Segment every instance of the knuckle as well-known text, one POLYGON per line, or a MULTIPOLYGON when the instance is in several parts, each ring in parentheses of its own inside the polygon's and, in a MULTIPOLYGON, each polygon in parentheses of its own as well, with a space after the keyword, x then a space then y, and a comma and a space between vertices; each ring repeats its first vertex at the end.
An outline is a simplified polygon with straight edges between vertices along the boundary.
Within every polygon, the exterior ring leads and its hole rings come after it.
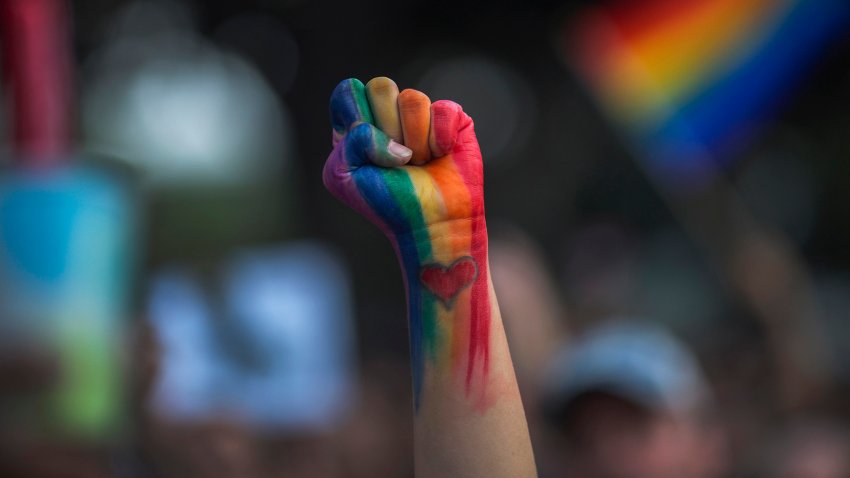
POLYGON ((400 108, 405 109, 416 109, 426 107, 430 104, 430 99, 423 93, 417 90, 411 89, 404 89, 399 95, 398 99, 400 108))
POLYGON ((369 123, 360 123, 354 127, 350 130, 349 135, 354 141, 360 141, 364 140, 371 139, 372 127, 369 123))
POLYGON ((443 99, 434 102, 433 107, 440 110, 447 111, 451 111, 458 112, 462 111, 462 107, 457 103, 451 100, 443 99))
POLYGON ((397 91, 397 87, 395 83, 390 79, 386 77, 377 77, 370 80, 367 84, 367 88, 373 92, 379 94, 386 94, 393 93, 397 91))
POLYGON ((362 151, 371 144, 373 135, 373 126, 367 123, 360 123, 355 126, 348 132, 346 140, 347 145, 357 151, 362 151))

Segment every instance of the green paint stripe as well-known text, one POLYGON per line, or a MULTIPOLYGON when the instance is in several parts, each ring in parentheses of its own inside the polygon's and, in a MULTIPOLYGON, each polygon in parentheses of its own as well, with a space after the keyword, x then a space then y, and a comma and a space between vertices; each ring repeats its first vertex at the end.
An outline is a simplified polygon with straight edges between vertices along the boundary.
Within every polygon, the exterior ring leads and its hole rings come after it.
MULTIPOLYGON (((388 188, 405 217, 413 233, 420 264, 424 263, 433 259, 432 245, 431 240, 420 205, 410 200, 416 197, 416 192, 409 175, 402 169, 398 168, 382 169, 383 175, 388 188)), ((442 332, 438 326, 436 298, 423 290, 422 303, 422 337, 424 349, 431 360, 436 359, 437 351, 443 341, 442 332)), ((417 276, 408 280, 418 280, 417 276)))
POLYGON ((428 357, 434 362, 437 357, 437 352, 444 341, 444 335, 438 324, 437 301, 431 294, 423 292, 422 306, 423 310, 422 321, 424 348, 428 357))
POLYGON ((416 192, 408 173, 400 168, 382 168, 382 174, 387 187, 403 214, 413 233, 420 262, 425 262, 432 258, 431 241, 420 205, 412 200, 416 196, 416 192))
POLYGON ((352 82, 352 91, 357 108, 363 121, 371 124, 375 124, 373 116, 368 101, 364 84, 361 81, 357 80, 352 82))

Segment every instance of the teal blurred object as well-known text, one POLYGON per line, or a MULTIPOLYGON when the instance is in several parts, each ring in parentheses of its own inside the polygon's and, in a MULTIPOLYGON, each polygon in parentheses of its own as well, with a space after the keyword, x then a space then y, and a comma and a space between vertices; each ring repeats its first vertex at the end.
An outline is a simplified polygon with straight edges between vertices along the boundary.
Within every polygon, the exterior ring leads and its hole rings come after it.
POLYGON ((0 176, 0 346, 7 350, 26 344, 58 360, 59 382, 36 402, 25 404, 24 420, 31 420, 30 414, 36 414, 39 425, 52 432, 79 438, 101 439, 112 435, 121 426, 124 381, 125 333, 128 320, 128 303, 134 255, 136 213, 131 195, 120 181, 105 171, 76 167, 70 168, 31 169, 19 168, 0 176))

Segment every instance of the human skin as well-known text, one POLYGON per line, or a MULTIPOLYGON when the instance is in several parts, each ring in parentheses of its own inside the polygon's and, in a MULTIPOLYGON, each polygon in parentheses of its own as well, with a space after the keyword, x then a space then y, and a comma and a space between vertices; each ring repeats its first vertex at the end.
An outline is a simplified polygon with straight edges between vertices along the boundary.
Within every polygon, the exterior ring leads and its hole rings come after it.
POLYGON ((377 225, 389 238, 400 260, 407 296, 414 395, 414 455, 416 477, 534 477, 536 473, 527 426, 499 310, 489 273, 487 232, 484 212, 482 159, 471 119, 458 104, 445 100, 432 103, 424 93, 410 89, 400 92, 393 81, 379 76, 365 85, 357 79, 342 80, 330 98, 334 148, 327 160, 323 174, 325 186, 338 199, 377 225))

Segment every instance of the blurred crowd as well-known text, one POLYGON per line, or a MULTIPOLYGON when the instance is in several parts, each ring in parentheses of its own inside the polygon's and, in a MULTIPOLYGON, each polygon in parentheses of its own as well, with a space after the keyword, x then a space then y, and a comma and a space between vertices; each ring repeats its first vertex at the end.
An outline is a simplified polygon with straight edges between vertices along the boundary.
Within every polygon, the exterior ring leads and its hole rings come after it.
MULTIPOLYGON (((491 270, 530 427, 540 477, 637 478, 842 478, 850 476, 850 265, 850 139, 850 31, 831 0, 760 1, 653 0, 630 14, 640 26, 679 14, 676 5, 750 7, 803 5, 782 24, 833 32, 794 52, 795 82, 756 84, 769 107, 728 127, 736 147, 701 146, 700 154, 719 155, 716 165, 673 178, 652 162, 668 137, 647 133, 620 116, 607 91, 563 43, 577 31, 608 47, 600 16, 627 2, 597 0, 350 2, 292 0, 216 1, 144 0, 3 0, 5 29, 41 18, 19 5, 60 5, 55 23, 67 26, 68 73, 46 73, 69 90, 67 110, 69 147, 49 149, 64 165, 30 168, 39 153, 20 140, 22 101, 4 71, 0 192, 0 477, 412 477, 412 406, 403 285, 393 251, 379 231, 335 202, 323 189, 319 174, 332 142, 326 103, 334 85, 343 78, 387 76, 439 99, 454 99, 473 117, 485 160, 491 270), (815 22, 818 12, 831 12, 835 25, 815 22)), ((18 69, 10 53, 40 51, 17 35, 5 34, 3 69, 18 69)), ((53 118, 56 111, 34 101, 32 118, 53 118)), ((732 46, 737 55, 760 46, 745 39, 732 46)), ((688 103, 675 118, 701 117, 688 103)))

